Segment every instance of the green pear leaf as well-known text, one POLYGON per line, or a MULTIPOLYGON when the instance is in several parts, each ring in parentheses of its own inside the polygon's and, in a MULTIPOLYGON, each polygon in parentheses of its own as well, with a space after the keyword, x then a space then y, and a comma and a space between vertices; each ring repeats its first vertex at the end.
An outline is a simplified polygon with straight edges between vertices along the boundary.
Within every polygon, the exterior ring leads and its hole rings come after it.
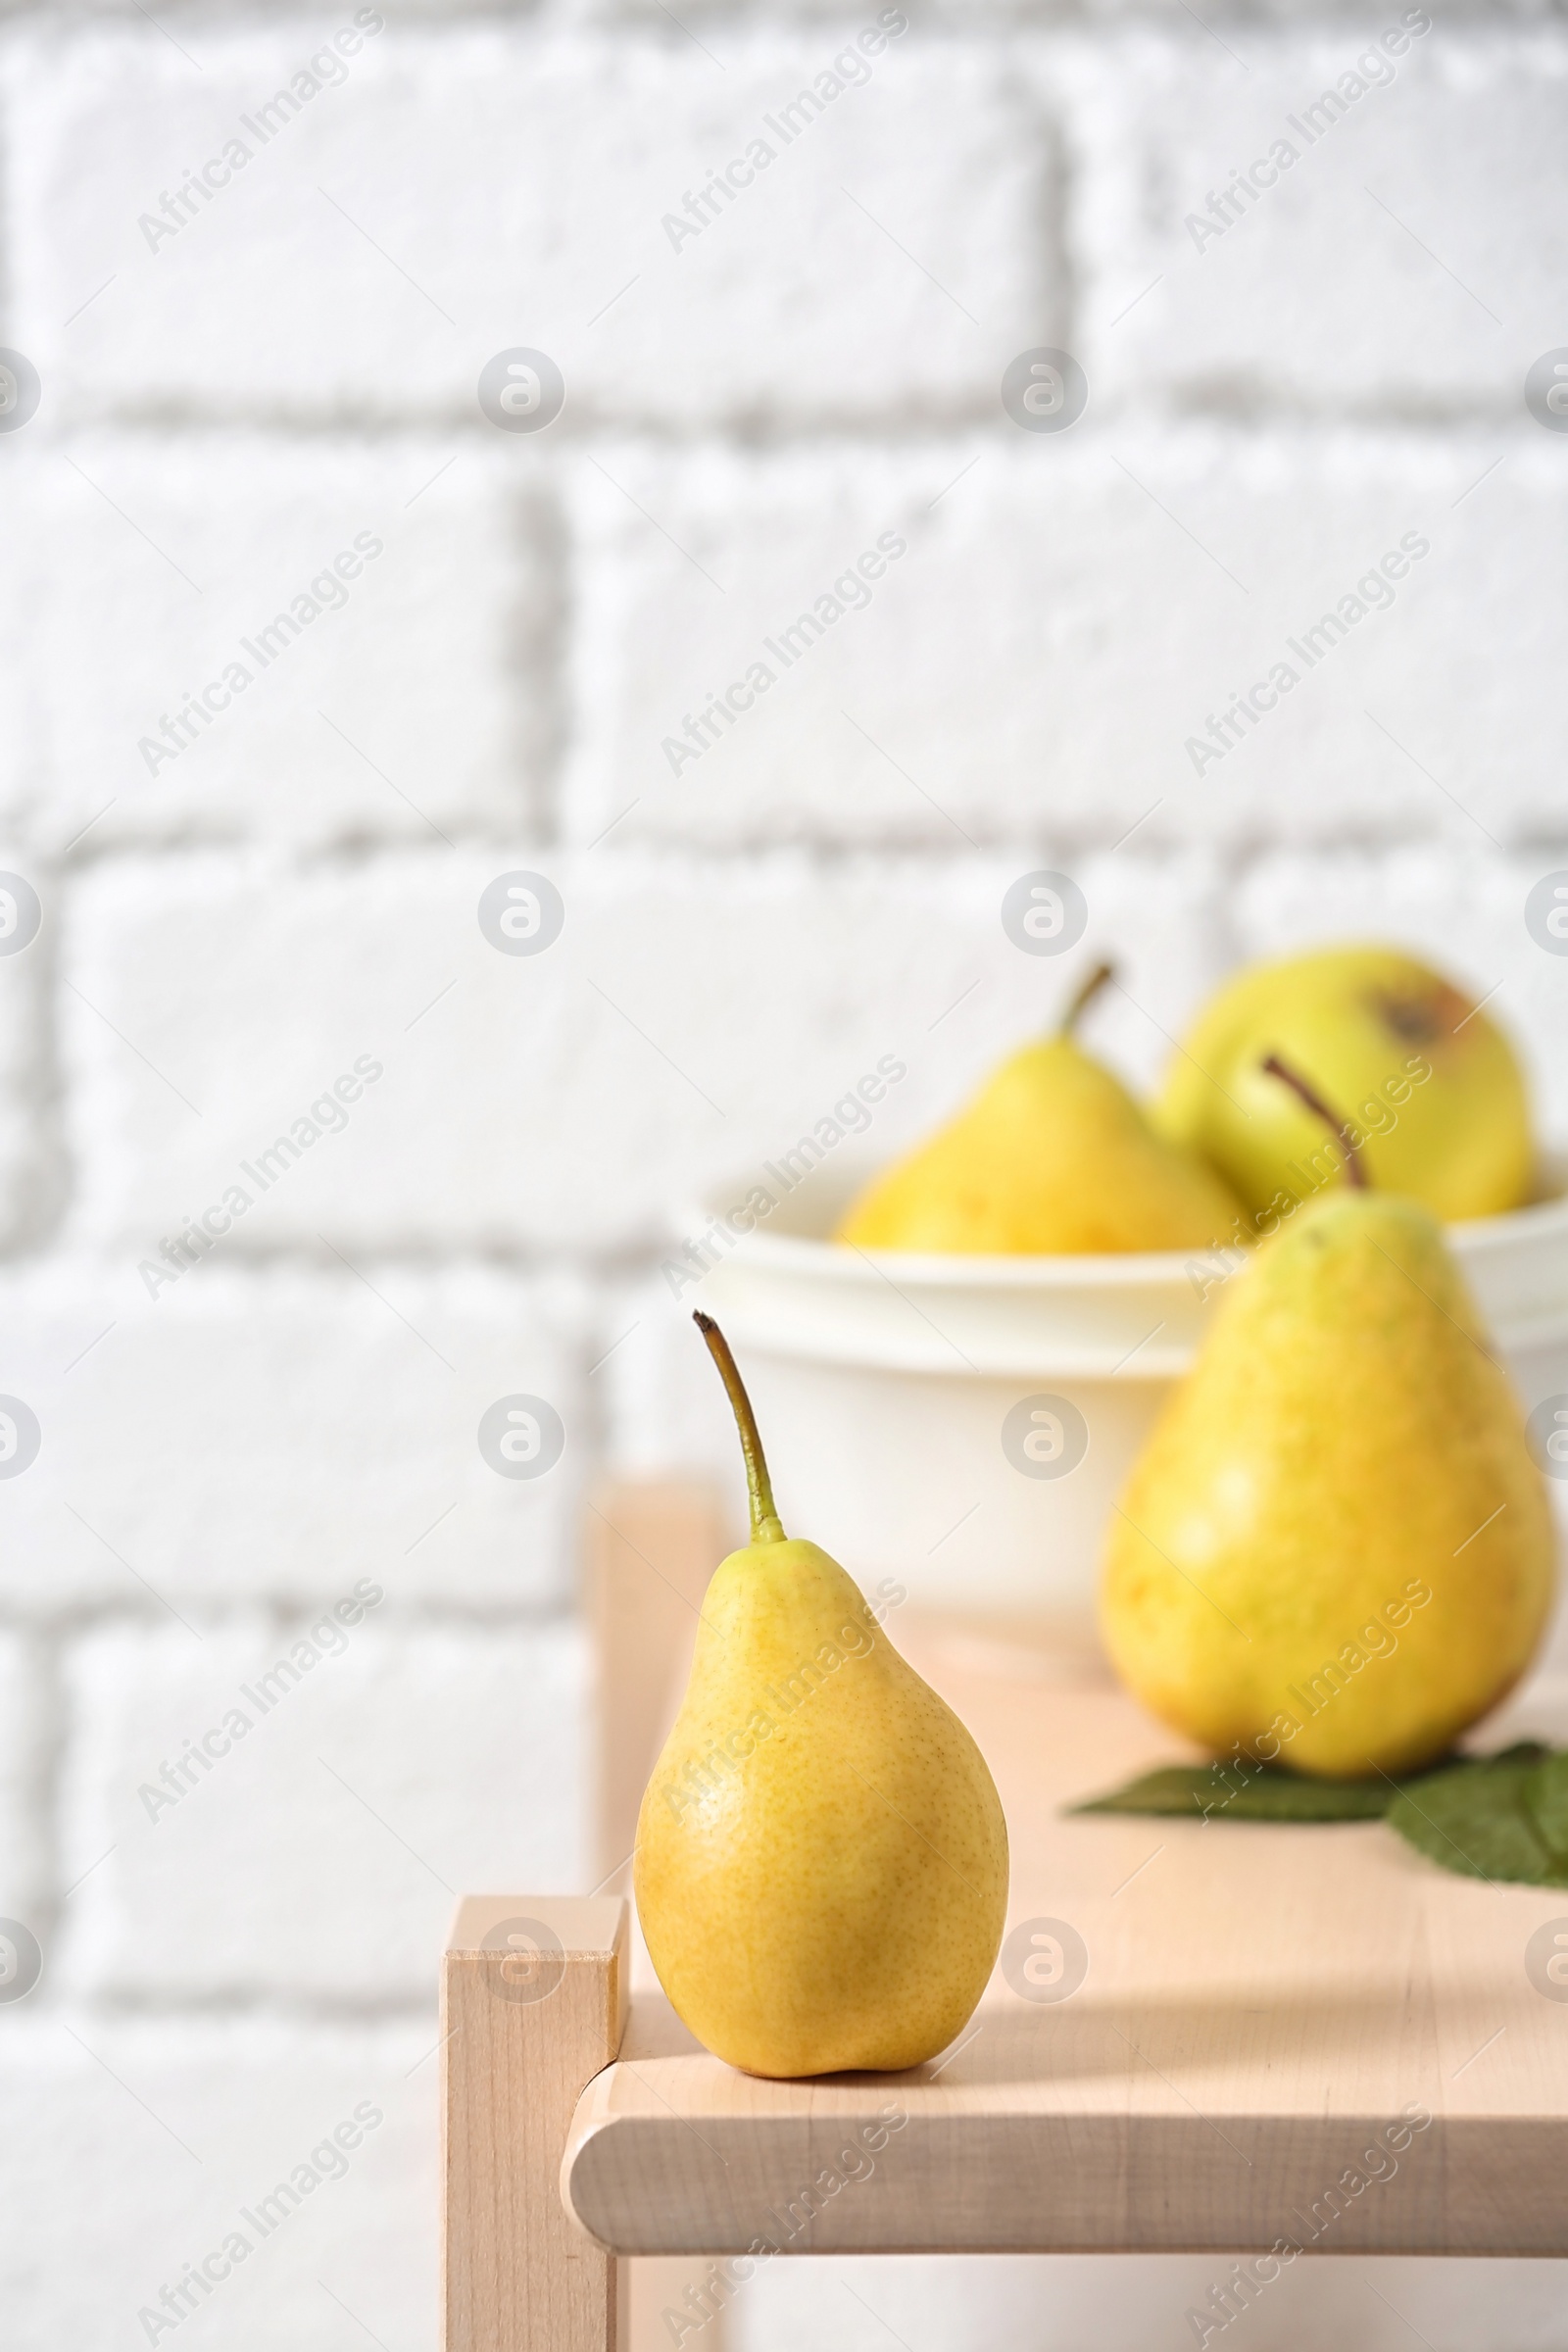
POLYGON ((1552 1855, 1560 1861, 1568 1856, 1568 1750, 1546 1756, 1530 1775, 1525 1791, 1525 1801, 1536 1831, 1552 1855))
POLYGON ((1288 1822, 1326 1822, 1382 1818, 1394 1792, 1386 1780, 1338 1782, 1311 1780, 1265 1765, 1234 1763, 1164 1767, 1149 1773, 1108 1793, 1068 1808, 1074 1814, 1133 1814, 1190 1818, 1288 1822))
POLYGON ((1388 1811, 1390 1826, 1429 1858, 1459 1875, 1546 1886, 1568 1886, 1568 1857, 1554 1851, 1539 1826, 1531 1801, 1535 1782, 1546 1775, 1549 1806, 1553 1798, 1560 1818, 1562 1778, 1560 1767, 1568 1764, 1568 1754, 1554 1755, 1529 1744, 1492 1758, 1472 1760, 1429 1777, 1402 1792, 1388 1811))
POLYGON ((1358 1781, 1314 1781, 1269 1766, 1239 1761, 1159 1768, 1118 1788, 1066 1809, 1075 1814, 1128 1814, 1211 1820, 1318 1824, 1385 1818, 1418 1850, 1446 1869, 1487 1879, 1568 1886, 1568 1754, 1527 1740, 1490 1757, 1447 1760, 1396 1783, 1386 1775, 1358 1781))

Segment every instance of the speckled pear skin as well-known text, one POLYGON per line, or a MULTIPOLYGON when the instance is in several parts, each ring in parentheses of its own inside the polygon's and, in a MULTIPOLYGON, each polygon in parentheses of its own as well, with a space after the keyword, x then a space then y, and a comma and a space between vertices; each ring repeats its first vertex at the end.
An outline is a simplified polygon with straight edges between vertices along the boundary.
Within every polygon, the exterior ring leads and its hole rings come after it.
POLYGON ((1250 1215, 1266 1215, 1281 1193, 1299 1195, 1301 1165, 1322 1159, 1325 1139, 1315 1115, 1266 1075, 1261 1060, 1269 1052, 1282 1056, 1361 1129, 1360 1154, 1373 1190, 1417 1200, 1449 1222, 1509 1210, 1529 1199, 1536 1158, 1526 1079, 1506 1035, 1485 1009, 1433 969, 1395 948, 1368 943, 1334 946, 1244 968, 1218 990, 1173 1054, 1151 1119, 1158 1131, 1202 1153, 1238 1192, 1250 1215))
POLYGON ((1432 1214, 1406 1199, 1336 1190, 1305 1205, 1223 1295, 1194 1368, 1169 1398, 1129 1480, 1107 1539, 1100 1604, 1103 1636, 1121 1678, 1156 1715, 1222 1755, 1234 1748, 1325 1779, 1398 1772, 1432 1760, 1505 1694, 1527 1665, 1549 1614, 1555 1547, 1544 1482, 1529 1453, 1521 1408, 1502 1369, 1491 1358, 1478 1313, 1432 1214))
POLYGON ((1240 1204, 1221 1176, 1185 1146, 1154 1133, 1121 1081, 1064 1034, 1031 1044, 1009 1057, 952 1123, 873 1181, 846 1214, 836 1238, 861 1249, 960 1253, 1065 1253, 1169 1250, 1246 1239, 1240 1204))
POLYGON ((968 2019, 989 1978, 1004 1929, 1008 1880, 1006 1825, 988 1767, 964 1726, 898 1653, 849 1574, 812 1543, 787 1540, 749 1544, 722 1561, 707 1591, 689 1689, 642 1801, 635 1867, 636 1900, 653 1964, 677 2015, 710 2051, 745 2072, 774 2078, 912 2067, 948 2046, 968 2019))

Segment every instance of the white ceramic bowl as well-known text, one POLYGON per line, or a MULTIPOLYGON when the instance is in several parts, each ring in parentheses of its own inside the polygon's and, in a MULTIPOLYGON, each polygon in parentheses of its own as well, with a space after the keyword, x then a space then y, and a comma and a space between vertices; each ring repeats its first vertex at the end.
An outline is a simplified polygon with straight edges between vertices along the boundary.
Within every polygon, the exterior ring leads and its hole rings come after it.
MULTIPOLYGON (((991 1612, 1087 1612, 1092 1602, 1103 1531, 1127 1473, 1169 1384, 1187 1368, 1222 1287, 1202 1252, 1024 1258, 864 1253, 824 1239, 869 1169, 847 1159, 818 1168, 710 1270, 700 1294, 737 1348, 762 1423, 783 1514, 864 1579, 896 1575, 920 1602, 991 1612)), ((1548 1161, 1544 1200, 1513 1213, 1452 1226, 1448 1237, 1528 1407, 1568 1383, 1568 1159, 1548 1161)), ((747 1197, 745 1181, 709 1203, 713 1212, 747 1197)))

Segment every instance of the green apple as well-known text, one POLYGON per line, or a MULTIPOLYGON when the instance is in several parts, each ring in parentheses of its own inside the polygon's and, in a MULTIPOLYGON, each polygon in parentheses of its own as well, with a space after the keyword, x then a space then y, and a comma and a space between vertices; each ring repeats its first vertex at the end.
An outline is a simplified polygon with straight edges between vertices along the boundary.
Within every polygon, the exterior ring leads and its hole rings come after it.
POLYGON ((1507 1037, 1456 985, 1396 949, 1353 944, 1245 968, 1210 1001, 1172 1060, 1151 1118, 1163 1134, 1200 1152, 1229 1182, 1266 1231, 1283 1206, 1343 1181, 1343 1154, 1297 1097, 1261 1066, 1273 1053, 1309 1081, 1336 1114, 1349 1121, 1374 1188, 1417 1200, 1447 1221, 1513 1209, 1532 1195, 1535 1160, 1525 1081, 1507 1037))

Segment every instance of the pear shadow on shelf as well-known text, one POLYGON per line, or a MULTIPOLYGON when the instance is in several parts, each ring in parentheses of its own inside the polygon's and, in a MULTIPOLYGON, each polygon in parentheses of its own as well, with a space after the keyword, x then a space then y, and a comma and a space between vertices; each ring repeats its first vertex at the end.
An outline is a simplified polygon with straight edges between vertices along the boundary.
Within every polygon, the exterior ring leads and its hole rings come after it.
MULTIPOLYGON (((853 2071, 798 2079, 780 2089, 903 2087, 912 2090, 1000 2090, 1045 2081, 1056 2085, 1094 2082, 1131 2086, 1146 2080, 1239 2069, 1290 2068, 1307 2048, 1326 2078, 1355 2068, 1369 2048, 1385 2048, 1422 2031, 1397 1998, 1377 1999, 1351 1988, 1328 1992, 1300 1988, 1273 2000, 1232 1998, 1176 1990, 1129 2001, 1080 1994, 1057 2004, 1029 2004, 1004 1996, 982 2004, 950 2051, 916 2068, 895 2073, 853 2071)), ((619 2057, 631 2065, 685 2058, 718 2065, 681 2023, 662 1994, 637 1994, 619 2057)))
POLYGON ((898 2079, 958 2088, 996 2087, 1039 2082, 1136 2081, 1141 2078, 1288 2066, 1308 2046, 1321 2067, 1352 2066, 1369 2045, 1386 2045, 1410 2029, 1402 2003, 1391 1996, 1377 1998, 1348 1986, 1341 1992, 1301 1987, 1268 2000, 1176 1989, 1125 1999, 1083 1992, 1062 2003, 1035 2005, 1002 1995, 984 2003, 950 2055, 898 2079))
POLYGON ((684 2058, 709 2058, 709 2054, 674 2011, 667 1997, 662 1991, 637 1989, 633 1997, 625 2031, 617 2059, 629 2063, 684 2058))

